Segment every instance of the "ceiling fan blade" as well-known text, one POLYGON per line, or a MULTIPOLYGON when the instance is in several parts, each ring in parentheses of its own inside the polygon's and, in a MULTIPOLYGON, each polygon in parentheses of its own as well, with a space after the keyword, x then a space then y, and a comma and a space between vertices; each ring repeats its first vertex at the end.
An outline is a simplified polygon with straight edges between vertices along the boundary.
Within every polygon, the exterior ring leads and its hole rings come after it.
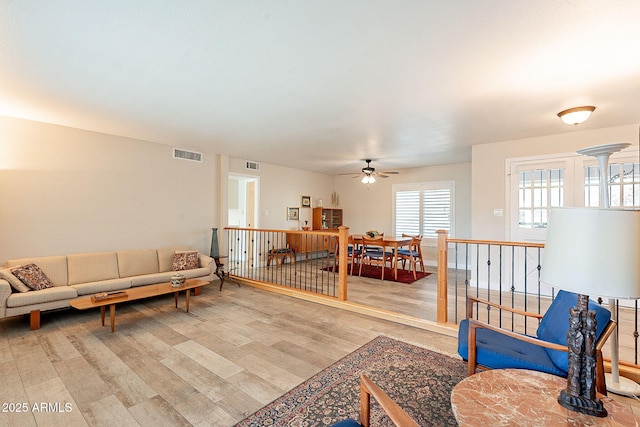
POLYGON ((399 172, 395 171, 382 171, 384 172, 379 172, 381 173, 389 175, 395 175, 400 174, 399 172))
POLYGON ((381 178, 387 178, 390 176, 386 175, 385 175, 381 173, 378 173, 375 175, 381 178))

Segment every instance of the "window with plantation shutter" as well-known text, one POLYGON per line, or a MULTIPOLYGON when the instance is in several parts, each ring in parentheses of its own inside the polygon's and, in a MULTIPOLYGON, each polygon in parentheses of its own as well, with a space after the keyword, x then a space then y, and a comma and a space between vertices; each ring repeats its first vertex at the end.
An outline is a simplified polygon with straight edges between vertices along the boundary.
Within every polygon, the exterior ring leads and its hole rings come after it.
POLYGON ((396 235, 406 234, 415 235, 421 234, 426 238, 437 238, 436 231, 442 229, 447 230, 451 236, 453 229, 453 196, 454 184, 452 180, 442 182, 432 182, 416 184, 407 184, 395 185, 393 189, 394 195, 394 221, 395 227, 394 231, 396 235))
POLYGON ((428 238, 433 238, 437 237, 436 231, 441 229, 450 231, 451 225, 451 189, 445 188, 443 189, 425 190, 423 193, 423 215, 422 236, 428 238))
POLYGON ((397 191, 395 194, 395 234, 400 235, 405 234, 416 235, 420 234, 420 190, 408 190, 406 191, 397 191))

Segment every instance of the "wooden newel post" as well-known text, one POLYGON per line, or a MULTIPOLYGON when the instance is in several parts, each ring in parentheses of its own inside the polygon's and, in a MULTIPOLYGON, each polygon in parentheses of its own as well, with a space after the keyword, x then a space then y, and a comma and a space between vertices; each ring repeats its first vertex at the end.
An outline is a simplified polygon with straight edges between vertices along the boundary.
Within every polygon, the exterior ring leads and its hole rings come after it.
POLYGON ((338 299, 345 302, 347 298, 347 274, 348 268, 347 264, 348 254, 348 245, 349 227, 345 226, 340 226, 338 229, 338 270, 338 299))
POLYGON ((437 230, 437 314, 437 323, 442 324, 446 324, 448 320, 448 288, 447 284, 448 268, 448 245, 447 240, 448 236, 446 230, 437 230))

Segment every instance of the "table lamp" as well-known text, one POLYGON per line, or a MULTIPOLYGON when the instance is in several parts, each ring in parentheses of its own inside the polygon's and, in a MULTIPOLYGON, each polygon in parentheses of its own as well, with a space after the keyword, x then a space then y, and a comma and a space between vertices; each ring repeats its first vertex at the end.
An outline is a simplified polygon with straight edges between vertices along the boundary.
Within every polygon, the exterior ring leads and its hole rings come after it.
POLYGON ((588 310, 588 295, 621 299, 628 298, 640 298, 640 211, 609 209, 581 208, 553 208, 550 212, 540 280, 556 288, 579 293, 577 306, 570 310, 569 329, 567 336, 569 370, 566 389, 561 392, 557 402, 568 409, 591 415, 603 417, 608 414, 601 401, 596 396, 595 312, 588 310))

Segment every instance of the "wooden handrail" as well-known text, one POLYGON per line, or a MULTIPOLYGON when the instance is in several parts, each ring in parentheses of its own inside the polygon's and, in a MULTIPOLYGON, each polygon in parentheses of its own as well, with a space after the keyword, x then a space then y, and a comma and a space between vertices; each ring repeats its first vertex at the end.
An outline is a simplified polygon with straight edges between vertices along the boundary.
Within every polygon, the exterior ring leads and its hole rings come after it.
POLYGON ((522 242, 512 242, 493 240, 465 239, 460 239, 448 238, 448 230, 437 230, 437 302, 437 323, 445 325, 448 323, 448 243, 455 243, 517 247, 544 248, 544 243, 522 242))
POLYGON ((233 230, 246 231, 261 232, 282 233, 299 234, 303 235, 308 234, 327 235, 332 236, 337 236, 339 233, 334 230, 309 230, 283 229, 271 229, 247 227, 225 227, 224 230, 233 230))
MULTIPOLYGON (((491 240, 462 239, 450 238, 446 238, 447 243, 461 243, 478 244, 482 244, 498 246, 508 246, 523 247, 542 248, 546 247, 544 243, 524 242, 514 242, 491 240)), ((446 234, 446 230, 438 230, 445 232, 446 234)))

